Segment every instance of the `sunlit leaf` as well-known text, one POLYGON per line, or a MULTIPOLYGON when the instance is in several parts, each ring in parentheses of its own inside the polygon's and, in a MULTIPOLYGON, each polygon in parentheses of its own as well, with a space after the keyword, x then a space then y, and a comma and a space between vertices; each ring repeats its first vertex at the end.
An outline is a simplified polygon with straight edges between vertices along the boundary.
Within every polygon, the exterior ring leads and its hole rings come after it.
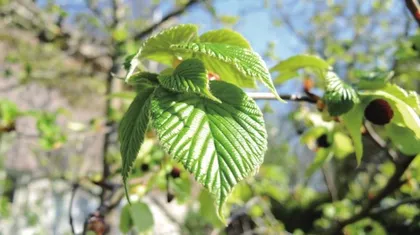
POLYGON ((217 74, 220 76, 221 80, 234 84, 241 87, 255 87, 255 79, 259 79, 264 85, 268 87, 273 94, 275 94, 278 99, 281 100, 276 91, 265 63, 258 54, 250 50, 241 47, 215 43, 185 43, 181 44, 173 45, 172 48, 182 51, 195 53, 204 63, 208 70, 217 74))
POLYGON ((119 126, 119 139, 121 144, 120 149, 121 154, 122 158, 122 174, 125 187, 126 181, 131 170, 131 168, 136 158, 140 148, 144 140, 145 133, 149 122, 149 118, 150 100, 155 88, 150 86, 150 88, 146 88, 139 92, 122 119, 119 126))
POLYGON ((162 73, 158 78, 161 85, 165 88, 172 91, 183 93, 194 93, 206 97, 215 101, 220 102, 217 98, 212 95, 209 89, 209 81, 207 78, 207 73, 203 63, 197 59, 187 59, 178 65, 174 71, 170 70, 166 73, 162 73))
POLYGON ((315 171, 322 167, 324 163, 328 161, 332 158, 333 154, 331 153, 330 149, 326 148, 320 148, 316 153, 314 161, 311 164, 308 168, 305 173, 306 177, 308 177, 312 176, 315 171))
POLYGON ((220 30, 215 30, 209 31, 203 34, 199 37, 200 41, 200 42, 217 43, 229 45, 236 46, 248 49, 252 49, 248 41, 240 34, 232 30, 228 29, 218 29, 220 30))
POLYGON ((325 92, 323 99, 327 105, 328 111, 331 116, 338 116, 343 114, 349 111, 354 105, 360 101, 358 96, 356 92, 352 87, 345 83, 333 72, 327 72, 325 77, 325 81, 326 85, 325 92))
POLYGON ((196 25, 190 24, 182 24, 164 30, 157 34, 148 38, 142 45, 140 49, 139 58, 146 58, 157 61, 164 64, 172 65, 174 59, 178 57, 183 57, 183 55, 175 52, 171 49, 171 45, 176 44, 188 42, 196 41, 198 37, 197 31, 198 29, 196 25))
POLYGON ((183 94, 170 92, 162 88, 158 89, 151 103, 151 112, 154 126, 164 149, 177 161, 181 162, 187 170, 193 173, 196 180, 204 185, 215 198, 219 216, 222 218, 223 205, 232 189, 238 182, 256 172, 262 161, 267 147, 266 132, 262 114, 255 102, 245 94, 242 90, 231 84, 219 81, 211 81, 210 86, 212 93, 223 103, 218 103, 194 94, 183 94))
POLYGON ((356 105, 355 105, 352 110, 343 115, 342 116, 343 123, 350 135, 353 142, 354 148, 356 154, 356 158, 359 165, 360 164, 363 154, 363 147, 361 129, 363 122, 365 104, 364 103, 360 103, 356 105))
POLYGON ((148 232, 150 233, 153 228, 154 224, 154 220, 153 215, 148 205, 142 202, 136 202, 129 206, 131 215, 132 222, 136 229, 138 233, 144 233, 148 232))

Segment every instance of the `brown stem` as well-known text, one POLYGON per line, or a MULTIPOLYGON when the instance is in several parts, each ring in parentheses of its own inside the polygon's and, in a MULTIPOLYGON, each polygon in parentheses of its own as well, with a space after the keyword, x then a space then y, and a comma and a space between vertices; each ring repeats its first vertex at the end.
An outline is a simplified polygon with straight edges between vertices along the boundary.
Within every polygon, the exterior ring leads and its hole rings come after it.
POLYGON ((178 9, 173 11, 166 15, 158 22, 150 26, 141 32, 140 32, 134 36, 135 41, 136 40, 140 40, 147 36, 160 26, 165 22, 172 18, 180 15, 186 11, 189 8, 199 2, 199 0, 190 0, 182 7, 178 9))
POLYGON ((416 0, 405 0, 406 6, 416 21, 420 28, 420 5, 418 1, 416 0))

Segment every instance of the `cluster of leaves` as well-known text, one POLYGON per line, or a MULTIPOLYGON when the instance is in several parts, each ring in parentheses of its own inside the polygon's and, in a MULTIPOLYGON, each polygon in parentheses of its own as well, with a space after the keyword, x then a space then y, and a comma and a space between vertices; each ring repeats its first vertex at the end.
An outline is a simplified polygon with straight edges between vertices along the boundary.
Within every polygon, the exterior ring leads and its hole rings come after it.
MULTIPOLYGON (((413 91, 407 91, 395 84, 390 83, 393 73, 379 71, 359 73, 358 75, 359 81, 354 84, 348 84, 339 78, 328 63, 318 57, 309 55, 297 55, 281 62, 272 68, 272 72, 279 73, 278 77, 283 81, 294 76, 286 76, 297 73, 299 69, 307 68, 315 73, 320 81, 324 83, 324 95, 318 102, 322 103, 322 120, 316 120, 311 124, 317 124, 302 136, 303 143, 320 137, 326 135, 329 143, 335 143, 317 152, 313 167, 309 169, 310 174, 333 155, 339 156, 343 155, 336 152, 335 144, 341 144, 348 147, 348 139, 340 126, 332 124, 330 121, 334 119, 342 123, 345 127, 352 141, 359 164, 363 155, 362 136, 363 122, 365 115, 369 115, 372 119, 388 119, 384 126, 386 136, 384 137, 389 138, 395 148, 404 154, 410 156, 414 156, 420 153, 419 145, 420 143, 420 121, 419 116, 420 101, 417 93, 413 91), (372 102, 378 100, 384 102, 386 107, 394 115, 389 117, 377 107, 366 109, 372 102), (336 138, 340 138, 340 141, 332 141, 336 138)), ((350 151, 344 151, 345 156, 351 153, 351 148, 346 148, 350 151)), ((314 120, 320 116, 316 114, 312 114, 314 120)), ((369 120, 376 124, 375 120, 369 120)))
POLYGON ((123 164, 122 173, 125 183, 144 139, 144 135, 149 125, 156 131, 163 149, 174 159, 179 162, 215 197, 219 215, 222 219, 223 205, 232 189, 238 182, 257 171, 262 162, 267 146, 267 136, 262 114, 255 102, 240 88, 256 87, 256 78, 264 84, 280 99, 271 80, 270 74, 265 64, 258 54, 254 52, 247 41, 239 34, 230 30, 213 30, 198 37, 196 25, 180 25, 165 30, 145 41, 136 55, 130 56, 125 64, 127 71, 126 82, 134 86, 137 94, 120 123, 119 134, 123 164), (159 74, 135 70, 141 59, 149 59, 175 67, 164 70, 159 74))

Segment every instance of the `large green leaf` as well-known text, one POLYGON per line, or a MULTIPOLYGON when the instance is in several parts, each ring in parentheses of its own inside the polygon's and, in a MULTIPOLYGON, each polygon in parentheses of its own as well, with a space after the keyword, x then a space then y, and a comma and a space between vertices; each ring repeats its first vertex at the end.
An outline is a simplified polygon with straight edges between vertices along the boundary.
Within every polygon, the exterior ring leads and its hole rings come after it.
POLYGON ((164 64, 172 65, 174 59, 178 57, 183 57, 183 54, 178 54, 169 48, 173 44, 177 44, 185 42, 189 42, 194 41, 198 39, 197 26, 192 24, 182 24, 164 30, 157 34, 147 39, 143 44, 140 49, 139 56, 141 58, 146 58, 157 61, 164 64))
POLYGON ((144 140, 145 133, 149 122, 150 104, 151 97, 155 89, 154 87, 148 87, 139 92, 122 119, 120 123, 119 130, 119 139, 121 144, 120 149, 121 154, 122 158, 122 173, 124 184, 125 184, 129 174, 132 166, 136 158, 140 148, 144 140))
POLYGON ((356 158, 359 165, 360 164, 363 154, 363 145, 362 140, 361 129, 363 122, 364 113, 364 109, 367 105, 363 103, 360 103, 356 105, 351 110, 343 115, 342 116, 343 123, 346 128, 348 131, 353 142, 354 148, 356 154, 356 158))
POLYGON ((209 31, 203 34, 199 37, 201 43, 202 42, 217 43, 235 46, 237 46, 248 49, 252 49, 248 41, 240 34, 232 30, 228 29, 218 29, 220 30, 215 30, 209 31))
POLYGON ((220 81, 211 81, 210 86, 212 93, 223 103, 218 103, 194 94, 188 94, 174 93, 159 87, 151 103, 151 112, 153 123, 163 147, 174 159, 182 163, 186 169, 192 173, 198 182, 202 183, 215 197, 219 216, 223 219, 222 212, 223 204, 234 186, 241 180, 255 172, 263 161, 263 157, 267 147, 267 136, 262 114, 255 102, 240 89, 234 85, 220 81))
POLYGON ((333 72, 330 71, 326 73, 325 80, 326 84, 325 93, 323 99, 327 105, 328 111, 331 116, 338 116, 343 114, 351 110, 355 103, 357 103, 360 101, 358 96, 356 92, 352 87, 345 83, 333 72))
POLYGON ((158 78, 161 85, 165 88, 172 91, 183 93, 193 93, 204 96, 212 100, 220 102, 217 98, 212 95, 209 89, 209 81, 207 77, 207 73, 203 63, 200 60, 192 58, 194 59, 188 59, 180 63, 174 71, 168 70, 168 72, 161 73, 158 78))
POLYGON ((255 78, 259 79, 263 84, 267 86, 276 97, 281 100, 276 91, 265 63, 258 54, 250 50, 241 47, 224 44, 214 43, 205 43, 185 43, 173 45, 172 48, 187 52, 192 52, 198 55, 204 63, 208 70, 217 74, 220 76, 221 80, 223 80, 241 87, 255 87, 255 78))

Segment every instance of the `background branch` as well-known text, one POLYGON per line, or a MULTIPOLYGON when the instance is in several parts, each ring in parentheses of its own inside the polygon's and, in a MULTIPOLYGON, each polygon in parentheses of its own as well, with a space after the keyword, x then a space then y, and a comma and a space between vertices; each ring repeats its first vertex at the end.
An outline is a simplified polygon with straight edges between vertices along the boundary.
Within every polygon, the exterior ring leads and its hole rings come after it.
POLYGON ((419 27, 420 27, 420 5, 418 1, 416 0, 405 0, 406 5, 408 9, 416 21, 419 27))
POLYGON ((135 35, 134 38, 136 40, 140 40, 152 33, 155 30, 164 23, 169 20, 183 13, 188 9, 200 1, 198 0, 190 0, 182 7, 178 9, 171 12, 165 16, 158 22, 150 26, 144 30, 135 35))

